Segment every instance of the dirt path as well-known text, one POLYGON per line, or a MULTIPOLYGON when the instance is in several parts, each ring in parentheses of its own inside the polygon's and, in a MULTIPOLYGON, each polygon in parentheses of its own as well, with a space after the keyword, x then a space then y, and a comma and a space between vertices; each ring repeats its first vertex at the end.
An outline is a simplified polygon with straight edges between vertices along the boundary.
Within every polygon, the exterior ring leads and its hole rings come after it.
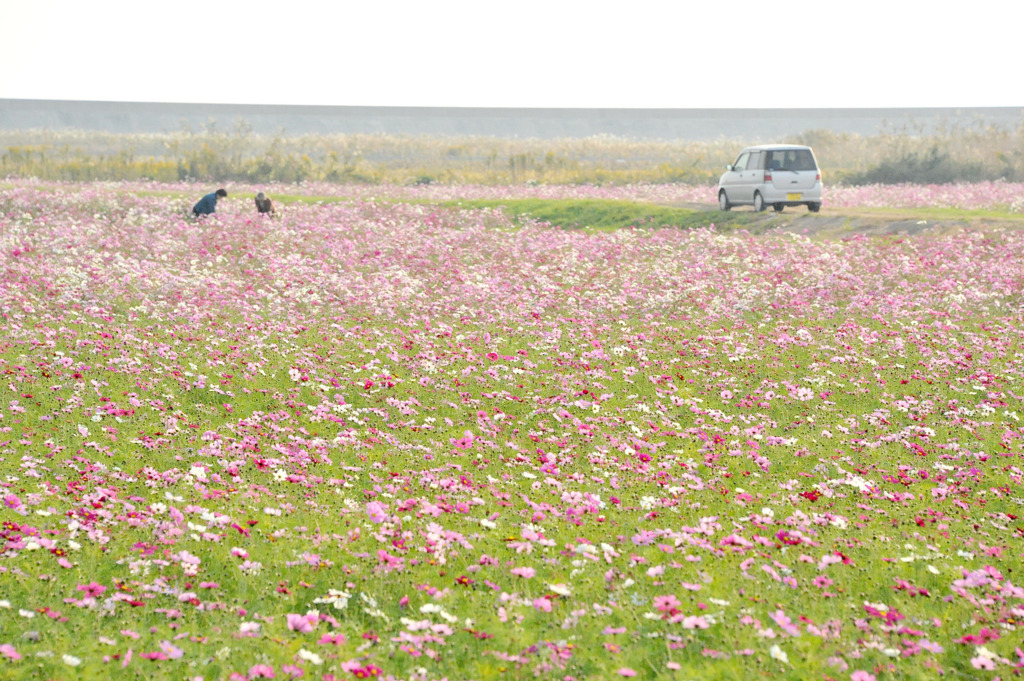
MULTIPOLYGON (((804 207, 787 208, 780 214, 768 209, 758 215, 751 208, 733 208, 732 213, 743 215, 746 229, 754 233, 792 233, 825 238, 844 238, 858 234, 867 235, 909 235, 931 232, 957 231, 974 226, 1002 227, 1012 229, 1024 229, 1024 215, 997 218, 981 217, 955 218, 912 218, 912 211, 902 209, 887 215, 885 212, 823 207, 820 213, 811 213, 804 207)), ((674 206, 715 213, 719 212, 717 206, 695 203, 679 203, 674 206)))

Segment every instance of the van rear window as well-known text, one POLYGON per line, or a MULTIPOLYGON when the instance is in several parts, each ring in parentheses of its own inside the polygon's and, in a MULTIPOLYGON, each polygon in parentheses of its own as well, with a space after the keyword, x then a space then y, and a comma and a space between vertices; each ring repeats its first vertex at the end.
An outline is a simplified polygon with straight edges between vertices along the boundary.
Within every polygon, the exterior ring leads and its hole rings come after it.
POLYGON ((767 152, 767 161, 766 165, 767 169, 775 170, 810 171, 817 170, 814 158, 810 151, 806 149, 788 149, 784 150, 775 150, 767 152))

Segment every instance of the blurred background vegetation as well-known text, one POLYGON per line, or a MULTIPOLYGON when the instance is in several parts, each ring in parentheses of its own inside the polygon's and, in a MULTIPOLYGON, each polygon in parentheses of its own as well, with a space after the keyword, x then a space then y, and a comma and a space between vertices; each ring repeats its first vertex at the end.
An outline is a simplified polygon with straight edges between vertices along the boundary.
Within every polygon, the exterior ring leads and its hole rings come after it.
MULTIPOLYGON (((39 130, 0 131, 0 177, 14 176, 67 181, 110 180, 293 182, 369 183, 590 184, 664 183, 712 185, 742 147, 766 140, 722 139, 710 142, 629 139, 607 136, 554 140, 483 137, 443 137, 372 134, 275 136, 255 134, 243 120, 227 130, 210 126, 157 134, 128 134, 39 130)), ((1024 121, 1012 128, 979 122, 927 131, 912 125, 865 136, 813 129, 790 138, 770 141, 806 144, 814 148, 827 182, 849 184, 898 183, 943 183, 990 180, 1024 181, 1024 121)))

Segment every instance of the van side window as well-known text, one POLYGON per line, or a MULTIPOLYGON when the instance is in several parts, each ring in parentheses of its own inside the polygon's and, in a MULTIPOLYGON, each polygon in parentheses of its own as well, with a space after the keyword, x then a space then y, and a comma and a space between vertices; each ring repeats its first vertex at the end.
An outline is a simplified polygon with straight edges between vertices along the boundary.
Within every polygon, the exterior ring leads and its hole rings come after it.
POLYGON ((751 152, 746 169, 753 170, 763 169, 762 160, 763 162, 764 152, 756 151, 758 152, 751 152))
POLYGON ((750 155, 749 152, 746 152, 741 154, 737 160, 733 165, 733 171, 742 171, 746 169, 748 160, 750 155))

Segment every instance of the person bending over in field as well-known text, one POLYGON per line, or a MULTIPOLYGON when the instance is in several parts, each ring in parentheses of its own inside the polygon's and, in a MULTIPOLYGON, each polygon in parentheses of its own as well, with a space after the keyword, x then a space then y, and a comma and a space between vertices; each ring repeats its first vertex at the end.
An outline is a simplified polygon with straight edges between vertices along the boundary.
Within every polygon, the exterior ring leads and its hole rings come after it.
POLYGON ((259 192, 255 198, 255 202, 257 209, 260 214, 268 214, 272 216, 276 216, 276 208, 272 201, 263 192, 259 192))
POLYGON ((195 217, 198 217, 215 213, 218 198, 222 198, 227 197, 226 189, 220 188, 216 192, 205 195, 196 203, 192 210, 195 217))

